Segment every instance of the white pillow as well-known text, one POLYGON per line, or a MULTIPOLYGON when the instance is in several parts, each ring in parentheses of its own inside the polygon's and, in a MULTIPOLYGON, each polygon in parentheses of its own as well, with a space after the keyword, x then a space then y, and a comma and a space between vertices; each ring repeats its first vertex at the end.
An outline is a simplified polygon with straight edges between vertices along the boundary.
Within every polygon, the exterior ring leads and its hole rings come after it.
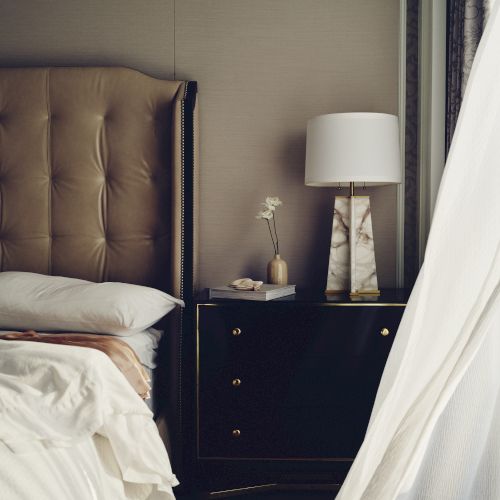
POLYGON ((142 365, 150 369, 156 368, 156 357, 158 345, 163 332, 154 328, 147 328, 149 329, 123 337, 120 339, 128 344, 134 351, 138 357, 142 365))
POLYGON ((78 279, 21 272, 0 272, 0 329, 25 330, 103 333, 124 336, 147 329, 167 314, 177 305, 185 305, 182 301, 156 289, 142 286, 115 282, 95 283, 78 279))

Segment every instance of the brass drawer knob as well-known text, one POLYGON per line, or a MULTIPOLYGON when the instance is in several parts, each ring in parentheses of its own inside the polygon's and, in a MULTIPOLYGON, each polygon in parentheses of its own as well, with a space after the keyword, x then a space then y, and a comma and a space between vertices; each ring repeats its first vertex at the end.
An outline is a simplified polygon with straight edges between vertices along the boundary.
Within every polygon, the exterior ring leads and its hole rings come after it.
POLYGON ((233 336, 239 336, 242 332, 240 328, 234 328, 232 331, 233 336))
POLYGON ((238 429, 234 429, 232 432, 232 436, 235 438, 237 438, 241 436, 241 431, 238 429))
POLYGON ((380 332, 381 335, 384 336, 388 336, 390 333, 389 329, 387 328, 382 328, 382 330, 380 332))
POLYGON ((241 380, 238 378, 236 378, 232 380, 232 385, 235 387, 239 387, 241 384, 241 380))

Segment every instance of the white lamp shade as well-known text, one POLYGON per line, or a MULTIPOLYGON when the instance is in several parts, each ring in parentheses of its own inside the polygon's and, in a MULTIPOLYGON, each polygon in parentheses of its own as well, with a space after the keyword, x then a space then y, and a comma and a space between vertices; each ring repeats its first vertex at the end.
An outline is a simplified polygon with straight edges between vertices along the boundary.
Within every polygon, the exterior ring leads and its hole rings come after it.
POLYGON ((398 118, 393 115, 378 113, 337 113, 318 116, 308 121, 307 130, 305 185, 310 186, 335 186, 352 182, 370 185, 381 185, 401 182, 402 176, 401 171, 399 137, 398 118))

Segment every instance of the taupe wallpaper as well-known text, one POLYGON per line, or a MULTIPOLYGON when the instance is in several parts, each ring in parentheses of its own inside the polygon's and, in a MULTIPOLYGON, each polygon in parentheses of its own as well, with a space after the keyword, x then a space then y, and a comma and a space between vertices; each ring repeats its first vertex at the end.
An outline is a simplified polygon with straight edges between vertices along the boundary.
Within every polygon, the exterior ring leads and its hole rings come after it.
MULTIPOLYGON (((372 111, 398 114, 398 46, 399 0, 152 0, 145 2, 138 0, 1 0, 0 5, 0 66, 42 65, 125 65, 162 78, 194 79, 199 82, 201 122, 201 235, 200 277, 202 286, 220 284, 244 275, 259 279, 264 278, 266 262, 272 257, 272 248, 265 224, 253 218, 266 194, 278 196, 284 201, 278 220, 282 256, 289 262, 289 280, 299 285, 322 289, 325 285, 335 189, 304 187, 303 178, 306 121, 319 114, 348 111, 372 111)), ((380 287, 389 287, 395 284, 396 191, 394 187, 370 188, 380 287)))

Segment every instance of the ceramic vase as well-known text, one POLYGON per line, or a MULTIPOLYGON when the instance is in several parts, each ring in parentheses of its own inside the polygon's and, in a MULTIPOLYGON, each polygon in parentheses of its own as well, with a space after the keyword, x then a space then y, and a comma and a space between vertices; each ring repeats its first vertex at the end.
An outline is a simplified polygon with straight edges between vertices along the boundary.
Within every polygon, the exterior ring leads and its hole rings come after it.
POLYGON ((286 261, 281 258, 279 254, 275 254, 274 258, 268 263, 267 270, 267 282, 270 284, 285 285, 288 281, 288 270, 286 261))

